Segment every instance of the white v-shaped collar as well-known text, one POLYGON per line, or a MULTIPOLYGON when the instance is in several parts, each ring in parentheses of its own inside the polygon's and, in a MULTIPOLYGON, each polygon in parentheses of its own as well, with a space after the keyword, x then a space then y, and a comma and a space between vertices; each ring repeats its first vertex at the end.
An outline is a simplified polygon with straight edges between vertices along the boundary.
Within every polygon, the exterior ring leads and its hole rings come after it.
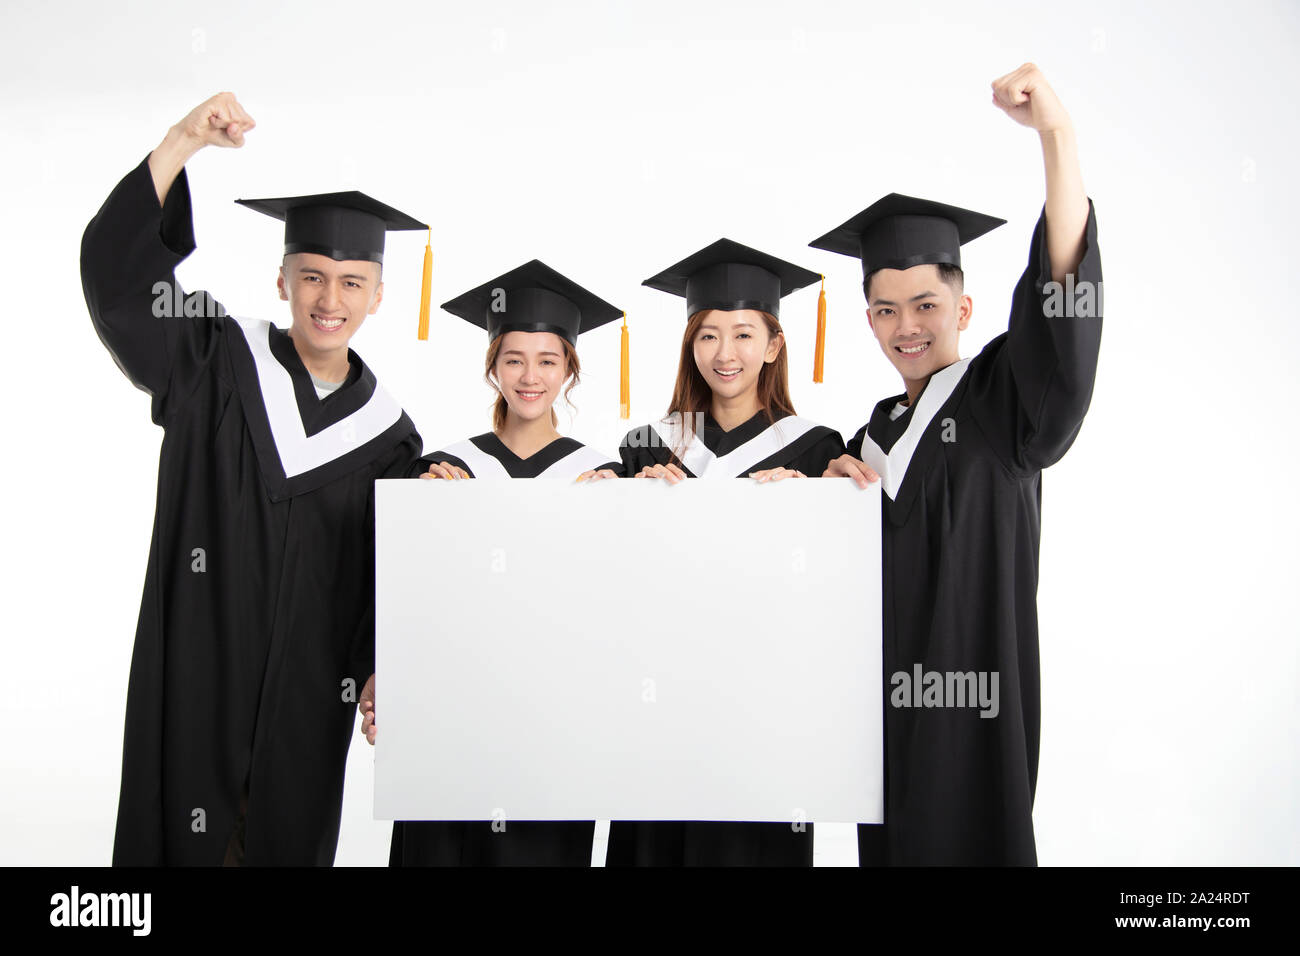
POLYGON ((253 358, 263 402, 273 439, 286 478, 291 478, 322 466, 360 447, 390 428, 402 416, 402 409, 377 382, 369 400, 352 414, 310 436, 306 434, 299 409, 291 376, 270 350, 270 322, 235 317, 253 358))
POLYGON ((541 478, 562 478, 574 480, 585 471, 596 469, 603 465, 615 463, 618 459, 604 454, 597 449, 584 445, 557 461, 537 476, 541 478))
MULTIPOLYGON (((596 449, 586 446, 581 446, 553 463, 536 475, 537 479, 563 479, 574 480, 585 471, 616 462, 616 458, 603 454, 596 449)), ((477 479, 508 479, 512 477, 499 459, 479 448, 472 440, 466 439, 448 446, 444 450, 447 454, 462 459, 477 479)))
POLYGON ((445 452, 464 461, 476 479, 510 479, 510 475, 501 461, 494 456, 483 451, 468 438, 446 447, 445 452))
MULTIPOLYGON (((717 479, 743 477, 757 464, 772 456, 817 426, 815 422, 791 415, 777 421, 755 436, 723 456, 716 456, 703 442, 694 430, 680 458, 687 470, 696 477, 717 479)), ((676 451, 682 444, 683 431, 680 417, 661 420, 656 429, 666 431, 662 436, 667 442, 669 450, 676 451)))
POLYGON ((883 491, 891 500, 895 499, 913 455, 929 424, 950 396, 964 375, 971 359, 963 359, 932 375, 912 412, 912 417, 903 434, 893 445, 888 456, 870 436, 868 426, 863 433, 862 460, 880 476, 883 491))

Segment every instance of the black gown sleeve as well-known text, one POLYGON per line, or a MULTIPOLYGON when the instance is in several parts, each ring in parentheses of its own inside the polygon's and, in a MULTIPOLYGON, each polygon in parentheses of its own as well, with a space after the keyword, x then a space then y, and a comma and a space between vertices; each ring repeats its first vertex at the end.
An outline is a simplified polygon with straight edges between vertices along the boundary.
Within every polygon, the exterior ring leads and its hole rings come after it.
POLYGON ((864 441, 867 431, 868 425, 864 424, 854 435, 848 442, 846 446, 846 453, 856 459, 861 460, 864 441))
POLYGON ((806 476, 820 478, 831 461, 845 454, 846 447, 843 439, 839 432, 825 427, 824 432, 810 448, 799 455, 788 467, 801 472, 806 476))
POLYGON ((649 424, 628 432, 621 441, 619 451, 621 462, 620 474, 624 477, 635 477, 641 470, 650 465, 667 463, 671 457, 670 450, 658 447, 657 433, 649 424))
POLYGON ((437 451, 423 456, 413 461, 407 470, 405 477, 410 478, 418 478, 423 474, 427 472, 430 465, 446 463, 461 468, 471 477, 475 477, 471 468, 460 458, 441 451, 437 451))
POLYGON ((82 241, 81 268, 84 294, 95 330, 121 370, 134 385, 151 395, 153 421, 164 426, 206 372, 220 344, 225 310, 204 291, 185 295, 175 280, 174 270, 195 248, 187 174, 182 170, 160 208, 147 159, 124 177, 86 228, 82 241))
POLYGON ((1095 212, 1090 199, 1083 254, 1070 285, 1053 287, 1046 238, 1045 210, 1040 216, 1032 240, 1028 266, 1014 291, 1008 331, 991 342, 971 365, 970 403, 977 423, 1007 465, 1019 473, 1035 472, 1058 461, 1074 442, 1090 403, 1097 368, 1101 331, 1101 265, 1095 212))

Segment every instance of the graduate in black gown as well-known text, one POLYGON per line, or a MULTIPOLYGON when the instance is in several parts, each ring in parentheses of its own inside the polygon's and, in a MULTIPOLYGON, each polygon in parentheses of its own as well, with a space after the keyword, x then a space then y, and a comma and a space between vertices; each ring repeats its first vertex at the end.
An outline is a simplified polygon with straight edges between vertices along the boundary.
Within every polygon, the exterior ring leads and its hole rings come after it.
MULTIPOLYGON (((619 467, 615 458, 559 434, 553 403, 577 384, 580 368, 576 347, 579 335, 622 317, 621 311, 535 259, 447 303, 442 308, 489 332, 485 377, 497 392, 492 431, 427 454, 417 462, 411 474, 430 480, 537 478, 572 482, 592 471, 606 471, 619 467)), ((594 836, 594 821, 487 821, 479 821, 395 821, 389 863, 394 866, 589 866, 594 836)), ((373 704, 363 718, 363 729, 372 745, 377 734, 373 704)))
POLYGON ((842 437, 835 431, 796 416, 789 394, 785 340, 778 321, 780 299, 821 279, 820 275, 727 239, 721 239, 642 284, 686 298, 688 321, 683 337, 677 381, 666 418, 627 433, 619 449, 626 476, 667 477, 671 482, 687 477, 734 478, 758 476, 760 480, 780 480, 782 471, 798 471, 804 476, 820 476, 827 463, 843 451, 842 437))
POLYGON ((1040 685, 1036 599, 1042 470, 1062 458, 1077 436, 1091 399, 1100 343, 1102 278, 1095 214, 1083 188, 1070 118, 1036 66, 1028 64, 994 82, 994 102, 1015 120, 1039 132, 1046 171, 1046 202, 1030 241, 1029 263, 1014 291, 1008 328, 972 359, 958 359, 958 334, 970 321, 973 303, 963 291, 959 246, 1003 222, 955 207, 891 194, 811 245, 862 258, 868 317, 883 352, 902 377, 906 393, 884 399, 827 474, 854 477, 862 487, 877 475, 883 484, 883 639, 886 781, 885 824, 859 827, 859 854, 862 865, 1035 865, 1032 812, 1039 752, 1040 685))
MULTIPOLYGON (((666 418, 628 433, 620 449, 624 474, 629 477, 664 478, 673 484, 685 478, 780 480, 790 477, 820 476, 830 461, 844 453, 844 442, 837 431, 796 416, 790 397, 784 336, 778 320, 781 298, 820 280, 820 275, 724 238, 643 283, 686 299, 687 321, 673 397, 666 418)), ((813 862, 813 826, 802 822, 648 822, 612 821, 607 852, 607 866, 808 866, 813 862)))
POLYGON ((151 396, 153 421, 163 428, 154 526, 128 684, 121 787, 113 854, 114 865, 331 865, 337 844, 346 760, 360 688, 373 672, 373 481, 404 474, 421 447, 416 428, 347 343, 382 298, 381 267, 385 229, 426 227, 358 193, 249 203, 287 221, 280 289, 292 312, 291 329, 229 316, 207 292, 182 293, 173 270, 195 247, 185 163, 203 145, 240 146, 253 122, 231 94, 220 94, 195 109, 113 191, 84 233, 81 262, 85 295, 95 329, 128 380, 151 396))

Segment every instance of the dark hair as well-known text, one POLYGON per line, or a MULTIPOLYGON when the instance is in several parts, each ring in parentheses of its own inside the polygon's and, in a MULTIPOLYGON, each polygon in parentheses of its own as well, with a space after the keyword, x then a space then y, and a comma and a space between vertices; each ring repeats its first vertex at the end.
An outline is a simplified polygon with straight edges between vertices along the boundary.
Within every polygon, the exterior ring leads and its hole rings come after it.
MULTIPOLYGON (((961 295, 964 288, 964 273, 960 267, 947 263, 934 263, 938 271, 939 279, 946 284, 950 286, 956 295, 961 295)), ((870 299, 869 293, 871 280, 875 275, 874 271, 865 277, 863 284, 864 297, 869 303, 870 299)))
MULTIPOLYGON (((382 262, 375 262, 377 269, 377 282, 382 282, 383 276, 383 267, 382 262)), ((284 253, 282 256, 282 268, 287 268, 287 262, 290 256, 298 254, 296 253, 284 253)))

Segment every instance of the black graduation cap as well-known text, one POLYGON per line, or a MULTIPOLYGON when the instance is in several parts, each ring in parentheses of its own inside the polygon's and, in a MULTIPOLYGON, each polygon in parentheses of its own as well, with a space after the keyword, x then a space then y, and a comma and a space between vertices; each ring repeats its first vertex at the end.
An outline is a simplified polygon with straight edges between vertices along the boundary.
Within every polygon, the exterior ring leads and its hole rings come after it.
POLYGON ((766 312, 777 318, 781 298, 821 280, 822 275, 728 239, 722 238, 642 283, 646 286, 686 298, 688 316, 705 309, 733 310, 750 309, 766 312))
POLYGON ((917 265, 945 263, 960 267, 960 246, 1004 224, 1005 220, 937 202, 891 193, 825 235, 810 243, 811 247, 861 258, 864 278, 883 268, 903 270, 917 265))
POLYGON ((507 331, 554 332, 576 347, 578 335, 623 317, 622 311, 538 260, 534 259, 443 304, 441 308, 487 331, 491 341, 507 331))
POLYGON ((364 260, 382 263, 386 231, 424 230, 430 227, 409 216, 358 191, 350 191, 292 197, 235 200, 240 204, 285 222, 285 253, 316 253, 338 261, 364 260))

